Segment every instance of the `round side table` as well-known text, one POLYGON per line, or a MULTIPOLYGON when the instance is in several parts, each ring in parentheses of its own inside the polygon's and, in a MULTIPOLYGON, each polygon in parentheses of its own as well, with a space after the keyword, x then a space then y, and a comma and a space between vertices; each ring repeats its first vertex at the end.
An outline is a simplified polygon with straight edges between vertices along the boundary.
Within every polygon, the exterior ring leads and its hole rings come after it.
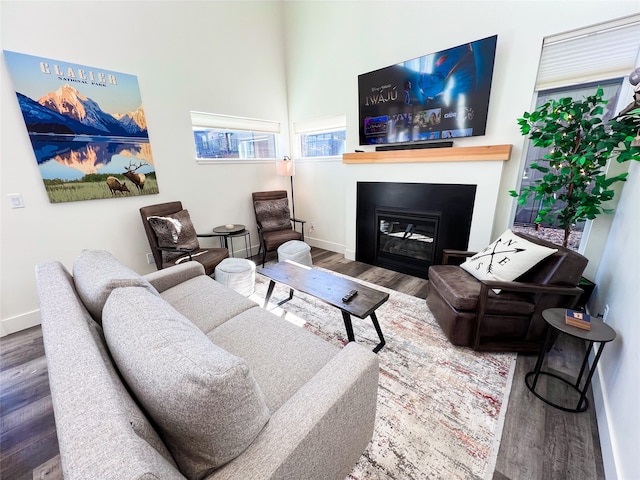
POLYGON ((245 244, 246 258, 250 258, 252 255, 251 247, 250 232, 246 229, 245 225, 235 224, 230 225, 221 225, 213 228, 213 234, 210 236, 219 236, 221 245, 231 250, 231 257, 234 257, 233 238, 244 237, 245 244))
POLYGON ((588 407, 587 392, 605 344, 615 339, 616 333, 611 327, 598 318, 591 317, 591 330, 585 330, 566 324, 565 319, 566 308, 551 308, 543 311, 542 315, 547 324, 545 342, 539 354, 534 371, 527 373, 525 377, 525 382, 529 390, 537 397, 549 405, 567 412, 584 412, 588 407), (558 331, 589 342, 578 377, 574 383, 554 373, 541 370, 544 358, 550 346, 553 330, 558 331), (579 397, 576 408, 569 408, 553 402, 536 392, 536 388, 540 375, 545 375, 559 380, 565 383, 578 393, 579 397), (589 357, 595 342, 599 343, 596 355, 582 387, 581 388, 582 378, 586 371, 589 357))

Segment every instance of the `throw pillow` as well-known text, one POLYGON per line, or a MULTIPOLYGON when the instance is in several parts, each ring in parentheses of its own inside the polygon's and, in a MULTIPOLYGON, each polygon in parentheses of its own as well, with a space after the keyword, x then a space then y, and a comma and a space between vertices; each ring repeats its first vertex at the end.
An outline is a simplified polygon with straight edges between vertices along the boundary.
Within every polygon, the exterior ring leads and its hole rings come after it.
POLYGON ((235 356, 211 342, 202 331, 165 301, 140 288, 122 288, 114 291, 105 305, 103 317, 104 335, 115 363, 132 392, 158 427, 159 432, 183 474, 190 479, 202 479, 217 468, 235 458, 249 446, 270 418, 264 395, 244 360, 235 356))
MULTIPOLYGON (((156 235, 159 247, 168 248, 175 248, 198 249, 199 245, 195 229, 191 221, 190 216, 187 210, 183 210, 166 216, 149 216, 148 220, 156 235)), ((172 252, 162 251, 163 263, 169 262, 186 254, 179 252, 172 252)))
POLYGON ((137 273, 122 264, 109 252, 102 250, 83 250, 73 265, 73 276, 76 289, 83 303, 94 319, 100 324, 104 305, 114 288, 132 286, 142 287, 155 295, 159 295, 156 289, 144 278, 137 273))
POLYGON ((479 280, 513 281, 532 268, 545 258, 558 251, 554 249, 533 243, 514 234, 511 230, 507 230, 495 241, 484 249, 468 259, 459 266, 479 280))
POLYGON ((263 200, 254 202, 256 217, 261 227, 264 232, 287 229, 291 229, 290 212, 287 198, 272 200, 263 200))

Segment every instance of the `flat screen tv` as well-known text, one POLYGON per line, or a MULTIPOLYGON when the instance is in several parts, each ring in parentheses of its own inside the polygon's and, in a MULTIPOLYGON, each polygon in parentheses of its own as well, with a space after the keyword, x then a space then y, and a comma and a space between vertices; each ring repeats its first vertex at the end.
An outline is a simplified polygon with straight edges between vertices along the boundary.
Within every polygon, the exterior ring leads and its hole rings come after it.
POLYGON ((358 75, 359 114, 359 129, 360 145, 382 145, 433 141, 461 137, 480 136, 485 134, 497 39, 496 35, 367 73, 358 75))

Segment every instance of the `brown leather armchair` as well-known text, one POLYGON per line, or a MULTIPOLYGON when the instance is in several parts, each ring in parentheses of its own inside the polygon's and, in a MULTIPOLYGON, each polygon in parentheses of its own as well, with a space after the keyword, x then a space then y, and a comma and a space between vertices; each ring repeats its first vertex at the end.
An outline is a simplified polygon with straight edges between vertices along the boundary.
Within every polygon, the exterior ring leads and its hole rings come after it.
POLYGON ((267 252, 276 251, 279 246, 290 240, 299 240, 304 241, 304 227, 305 221, 297 219, 291 217, 288 204, 287 192, 283 190, 278 191, 253 192, 252 195, 254 210, 260 242, 260 249, 258 253, 262 252, 262 265, 264 266, 267 252), (301 232, 296 231, 294 227, 296 223, 301 223, 301 232))
POLYGON ((193 228, 188 211, 184 210, 180 201, 153 205, 140 208, 142 221, 151 249, 158 270, 179 264, 185 261, 195 260, 202 264, 207 275, 212 275, 220 262, 229 256, 228 250, 224 248, 201 248, 196 237, 205 237, 211 235, 198 235, 193 228), (180 225, 179 231, 172 230, 174 225, 180 225))
POLYGON ((472 256, 475 252, 444 250, 443 265, 433 265, 428 269, 427 305, 449 340, 454 345, 471 347, 476 350, 538 353, 544 342, 545 322, 541 315, 543 310, 554 307, 573 308, 584 290, 577 287, 588 260, 577 252, 528 235, 518 233, 517 235, 531 242, 558 250, 512 282, 478 280, 458 266, 448 264, 451 258, 472 256), (493 289, 501 289, 497 295, 493 289))

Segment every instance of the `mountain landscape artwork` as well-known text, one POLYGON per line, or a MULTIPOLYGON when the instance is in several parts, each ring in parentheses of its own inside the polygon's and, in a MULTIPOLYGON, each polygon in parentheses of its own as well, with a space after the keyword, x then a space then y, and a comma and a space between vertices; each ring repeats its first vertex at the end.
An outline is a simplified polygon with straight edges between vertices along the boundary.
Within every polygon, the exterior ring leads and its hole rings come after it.
POLYGON ((4 50, 4 55, 40 172, 51 203, 154 194, 159 192, 149 139, 146 120, 136 76, 104 69, 4 50))

